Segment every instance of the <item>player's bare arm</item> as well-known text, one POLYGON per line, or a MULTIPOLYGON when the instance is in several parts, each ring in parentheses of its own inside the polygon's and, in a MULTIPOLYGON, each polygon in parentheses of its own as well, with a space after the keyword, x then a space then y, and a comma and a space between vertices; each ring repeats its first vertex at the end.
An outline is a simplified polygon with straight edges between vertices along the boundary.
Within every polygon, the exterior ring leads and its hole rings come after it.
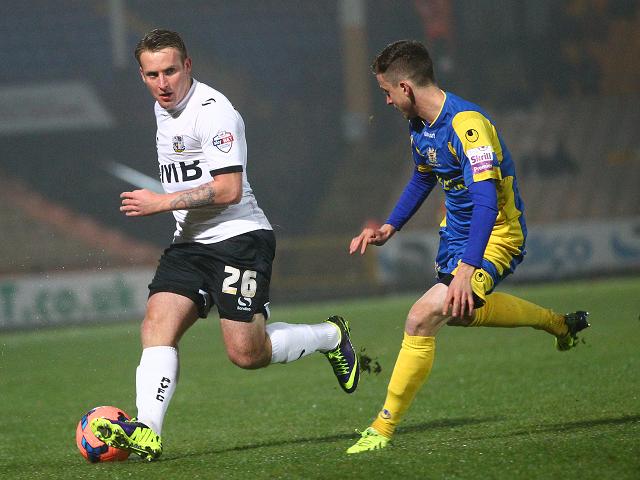
POLYGON ((168 194, 160 194, 144 189, 121 193, 122 202, 120 210, 128 216, 146 216, 176 210, 195 209, 213 205, 228 205, 240 202, 242 194, 242 173, 238 172, 216 175, 212 181, 191 189, 168 194))
POLYGON ((360 235, 353 238, 350 244, 349 253, 352 254, 360 250, 360 255, 364 254, 368 245, 371 244, 378 246, 383 246, 390 237, 396 232, 395 228, 389 224, 384 224, 378 229, 368 228, 370 227, 364 228, 360 235))
POLYGON ((198 208, 214 204, 216 193, 211 182, 196 188, 179 193, 177 197, 170 202, 171 210, 180 209, 189 209, 198 208))
POLYGON ((461 261, 449 286, 447 292, 443 305, 442 315, 450 315, 454 317, 463 317, 471 315, 474 307, 473 294, 471 283, 472 276, 476 268, 461 261))

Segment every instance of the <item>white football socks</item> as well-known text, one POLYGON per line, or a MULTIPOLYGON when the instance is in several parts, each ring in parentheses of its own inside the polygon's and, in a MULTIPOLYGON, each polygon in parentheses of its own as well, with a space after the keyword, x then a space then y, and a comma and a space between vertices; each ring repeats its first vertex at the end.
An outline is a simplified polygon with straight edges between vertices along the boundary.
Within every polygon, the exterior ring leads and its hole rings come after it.
POLYGON ((272 347, 272 354, 271 363, 288 363, 299 359, 317 351, 324 352, 328 351, 336 347, 340 339, 340 333, 336 326, 330 323, 326 322, 311 325, 301 324, 290 324, 279 322, 266 325, 266 330, 267 334, 270 338, 272 347))
POLYGON ((156 346, 144 349, 136 373, 136 404, 138 412, 138 420, 150 427, 160 436, 162 428, 164 417, 176 387, 179 375, 179 358, 177 350, 173 347, 167 346, 156 346))
MULTIPOLYGON (((136 371, 136 404, 138 412, 138 420, 153 429, 156 434, 161 435, 164 418, 178 381, 179 373, 179 359, 178 352, 175 348, 168 346, 156 346, 144 349, 141 356, 140 363, 136 371)), ((326 352, 336 347, 340 339, 340 332, 335 325, 325 322, 313 325, 297 324, 289 324, 280 322, 267 325, 266 330, 271 341, 272 349, 271 363, 288 363, 299 359, 317 351, 326 352)))

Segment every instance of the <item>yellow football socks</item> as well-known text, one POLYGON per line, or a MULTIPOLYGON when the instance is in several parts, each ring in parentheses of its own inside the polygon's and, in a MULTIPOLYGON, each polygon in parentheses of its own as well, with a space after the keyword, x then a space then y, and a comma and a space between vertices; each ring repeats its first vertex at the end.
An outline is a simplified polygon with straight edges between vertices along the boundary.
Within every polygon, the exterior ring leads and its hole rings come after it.
POLYGON ((382 435, 391 438, 396 427, 411 404, 418 390, 426 380, 431 370, 435 352, 435 337, 411 336, 405 333, 401 348, 388 386, 387 396, 383 408, 371 425, 382 435))
POLYGON ((507 327, 520 327, 527 326, 545 331, 556 336, 566 335, 567 327, 564 321, 564 316, 555 312, 514 296, 500 292, 495 292, 486 296, 486 302, 484 306, 474 311, 474 318, 470 326, 507 327))

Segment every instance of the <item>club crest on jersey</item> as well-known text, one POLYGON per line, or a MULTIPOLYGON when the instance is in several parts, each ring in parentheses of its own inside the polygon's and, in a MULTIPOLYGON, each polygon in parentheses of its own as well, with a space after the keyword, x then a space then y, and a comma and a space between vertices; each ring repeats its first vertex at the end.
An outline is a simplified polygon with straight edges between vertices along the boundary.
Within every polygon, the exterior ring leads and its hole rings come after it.
POLYGON ((212 141, 214 146, 224 153, 228 153, 231 149, 233 144, 234 138, 232 133, 225 131, 219 131, 214 137, 212 141))
POLYGON ((183 136, 179 135, 180 136, 173 136, 172 139, 173 148, 176 153, 181 153, 185 151, 185 146, 183 136))
POLYGON ((430 165, 437 166, 438 166, 437 157, 437 153, 436 149, 432 147, 428 147, 427 150, 427 154, 428 160, 430 165))

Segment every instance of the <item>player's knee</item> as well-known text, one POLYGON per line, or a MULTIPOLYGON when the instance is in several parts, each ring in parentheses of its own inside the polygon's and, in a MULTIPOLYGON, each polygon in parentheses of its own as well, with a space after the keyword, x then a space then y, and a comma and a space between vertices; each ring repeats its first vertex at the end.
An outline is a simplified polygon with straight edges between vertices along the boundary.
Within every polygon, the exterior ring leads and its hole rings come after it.
POLYGON ((162 327, 162 323, 160 319, 152 314, 147 313, 140 327, 141 341, 142 339, 143 346, 150 346, 162 344, 166 344, 171 340, 162 327))
POLYGON ((144 338, 152 333, 156 330, 159 323, 158 319, 148 313, 147 313, 144 318, 140 326, 141 335, 143 339, 144 338))
POLYGON ((233 348, 227 348, 227 354, 230 361, 237 366, 243 369, 256 369, 264 367, 270 363, 265 358, 264 352, 262 352, 255 350, 249 350, 233 348))
POLYGON ((162 345, 177 347, 183 330, 187 328, 186 326, 181 326, 169 321, 161 315, 157 315, 152 312, 147 312, 140 327, 140 331, 143 348, 162 345))
POLYGON ((422 302, 419 304, 415 304, 411 309, 407 316, 405 327, 406 332, 410 335, 431 335, 435 333, 442 318, 441 311, 441 307, 435 303, 429 302, 422 302))

